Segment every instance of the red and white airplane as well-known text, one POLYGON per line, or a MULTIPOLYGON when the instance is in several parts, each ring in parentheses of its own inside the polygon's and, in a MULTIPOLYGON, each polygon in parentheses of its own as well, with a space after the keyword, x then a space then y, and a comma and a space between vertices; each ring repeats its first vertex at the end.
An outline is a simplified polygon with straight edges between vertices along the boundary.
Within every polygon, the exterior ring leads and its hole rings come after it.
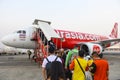
POLYGON ((116 23, 114 24, 114 28, 112 30, 110 35, 108 36, 104 36, 91 34, 78 32, 68 31, 64 30, 60 30, 52 29, 50 26, 50 22, 38 20, 40 23, 38 27, 38 23, 36 28, 36 25, 34 25, 30 27, 25 28, 17 31, 2 38, 2 43, 8 46, 19 48, 34 49, 38 46, 35 45, 37 45, 37 41, 33 40, 32 41, 33 34, 37 31, 35 30, 39 28, 42 32, 46 38, 47 40, 51 40, 51 38, 56 45, 57 49, 62 48, 72 49, 73 48, 77 45, 81 46, 80 47, 80 49, 84 49, 86 52, 91 54, 94 51, 96 51, 100 53, 106 48, 111 46, 114 45, 120 41, 120 38, 118 38, 118 24, 116 23), (58 38, 62 38, 62 40, 60 39, 58 38), (52 35, 55 34, 55 36, 52 35))

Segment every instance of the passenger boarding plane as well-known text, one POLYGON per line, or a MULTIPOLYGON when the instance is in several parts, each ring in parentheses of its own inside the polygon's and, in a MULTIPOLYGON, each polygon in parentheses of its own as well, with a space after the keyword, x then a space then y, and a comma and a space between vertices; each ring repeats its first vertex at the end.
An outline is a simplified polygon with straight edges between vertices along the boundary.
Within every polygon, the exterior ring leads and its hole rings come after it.
MULTIPOLYGON (((120 41, 120 38, 118 38, 118 24, 116 23, 114 24, 114 28, 112 30, 110 35, 106 36, 97 35, 85 33, 77 32, 62 30, 53 29, 50 25, 51 23, 47 21, 37 20, 37 19, 34 21, 34 25, 33 25, 30 27, 25 28, 17 31, 2 38, 2 43, 8 46, 19 48, 32 49, 34 49, 38 47, 37 42, 33 37, 34 34, 35 36, 36 31, 41 31, 43 35, 39 37, 42 39, 44 39, 42 37, 46 38, 43 40, 42 40, 43 42, 47 40, 47 41, 52 40, 55 44, 57 48, 57 49, 64 48, 71 49, 75 47, 76 45, 80 46, 80 49, 84 49, 87 53, 91 54, 94 51, 98 51, 96 52, 100 53, 105 50, 104 49, 113 45, 114 45, 120 41), (36 21, 40 23, 36 23, 36 21), (37 24, 35 26, 35 23, 37 24), (52 35, 55 34, 55 36, 52 35), (37 28, 36 26, 37 25, 37 28)), ((38 34, 41 35, 41 33, 38 34)))

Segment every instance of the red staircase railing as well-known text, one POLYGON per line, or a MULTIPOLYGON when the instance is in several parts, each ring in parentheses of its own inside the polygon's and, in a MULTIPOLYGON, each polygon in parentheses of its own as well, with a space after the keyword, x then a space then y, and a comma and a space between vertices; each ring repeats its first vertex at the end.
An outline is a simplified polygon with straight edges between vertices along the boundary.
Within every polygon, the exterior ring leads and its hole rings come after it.
POLYGON ((39 46, 38 45, 38 49, 41 49, 42 54, 43 52, 43 54, 44 59, 47 55, 47 50, 46 52, 45 46, 42 41, 42 38, 41 40, 40 35, 38 31, 37 34, 37 42, 39 46))
POLYGON ((38 31, 39 32, 34 32, 33 36, 34 36, 32 40, 35 40, 37 43, 36 47, 35 51, 36 49, 36 54, 35 54, 37 58, 36 57, 36 61, 40 64, 42 64, 43 58, 47 57, 47 51, 44 44, 43 43, 43 42, 40 36, 40 32, 38 31))

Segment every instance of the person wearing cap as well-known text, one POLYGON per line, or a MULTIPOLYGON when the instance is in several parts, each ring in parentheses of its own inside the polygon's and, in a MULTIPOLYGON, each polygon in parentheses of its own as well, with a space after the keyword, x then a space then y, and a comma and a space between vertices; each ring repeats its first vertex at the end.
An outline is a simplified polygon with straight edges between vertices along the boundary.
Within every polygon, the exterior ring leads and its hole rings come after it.
MULTIPOLYGON (((55 54, 55 49, 56 49, 54 45, 50 44, 48 47, 49 55, 47 58, 50 62, 52 62, 56 59, 57 62, 58 61, 62 63, 61 59, 58 57, 57 60, 56 58, 57 56, 55 54)), ((46 66, 46 65, 48 62, 45 57, 42 64, 42 72, 44 80, 48 79, 47 78, 46 69, 45 70, 46 66)))
POLYGON ((109 77, 109 65, 107 61, 107 60, 100 58, 97 52, 93 52, 92 55, 94 62, 96 66, 96 70, 93 77, 94 79, 95 80, 109 80, 108 75, 109 77))

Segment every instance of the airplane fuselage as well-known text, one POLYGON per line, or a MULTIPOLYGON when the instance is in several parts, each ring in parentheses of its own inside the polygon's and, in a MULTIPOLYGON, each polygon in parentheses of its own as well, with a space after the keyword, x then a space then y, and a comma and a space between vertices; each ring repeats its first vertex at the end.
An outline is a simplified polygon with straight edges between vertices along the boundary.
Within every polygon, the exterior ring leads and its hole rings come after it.
POLYGON ((34 26, 28 27, 17 31, 13 33, 8 35, 8 36, 3 37, 2 42, 3 43, 8 46, 19 48, 30 49, 34 49, 38 48, 40 43, 38 44, 39 41, 35 40, 32 39, 35 37, 36 32, 37 32, 41 39, 43 38, 40 35, 41 33, 44 34, 44 39, 41 41, 43 41, 43 43, 46 41, 45 38, 50 40, 51 38, 55 45, 56 45, 57 49, 63 48, 70 49, 74 48, 78 43, 80 47, 81 46, 82 49, 85 49, 86 52, 92 53, 94 51, 102 52, 104 49, 105 48, 113 45, 119 42, 120 40, 118 37, 117 39, 118 29, 118 25, 116 22, 113 29, 112 30, 111 34, 108 36, 104 36, 92 34, 77 32, 63 30, 59 30, 55 29, 52 30, 48 23, 47 23, 43 21, 41 22, 41 26, 36 27, 34 26), (51 35, 54 31, 53 36, 49 35, 50 33, 51 35), (52 32, 49 33, 48 31, 51 30, 52 32), (54 37, 55 34, 59 36, 54 37), (41 30, 40 31, 40 32, 37 31, 41 30), (55 38, 58 37, 60 38, 55 38))
MULTIPOLYGON (((53 42, 56 44, 57 48, 66 48, 70 49, 74 48, 77 43, 86 42, 98 41, 102 40, 109 39, 108 37, 104 36, 97 35, 84 33, 70 31, 60 30, 55 29, 55 32, 62 38, 64 39, 62 40, 54 38, 53 37, 53 42)), ((33 34, 36 30, 36 28, 34 27, 27 27, 29 28, 22 29, 18 31, 15 33, 10 34, 2 39, 5 41, 3 43, 9 46, 16 47, 16 48, 20 48, 35 49, 37 47, 37 43, 38 42, 34 41, 31 40, 33 36, 33 34), (9 40, 7 39, 8 37, 9 39, 9 40)))
POLYGON ((77 32, 70 31, 60 30, 55 30, 56 33, 60 35, 59 36, 63 38, 62 44, 61 42, 59 39, 55 39, 53 40, 54 42, 58 47, 59 49, 61 46, 62 45, 62 48, 67 48, 71 49, 75 47, 75 44, 80 43, 88 42, 97 41, 108 39, 110 39, 108 37, 99 35, 90 34, 77 32))

